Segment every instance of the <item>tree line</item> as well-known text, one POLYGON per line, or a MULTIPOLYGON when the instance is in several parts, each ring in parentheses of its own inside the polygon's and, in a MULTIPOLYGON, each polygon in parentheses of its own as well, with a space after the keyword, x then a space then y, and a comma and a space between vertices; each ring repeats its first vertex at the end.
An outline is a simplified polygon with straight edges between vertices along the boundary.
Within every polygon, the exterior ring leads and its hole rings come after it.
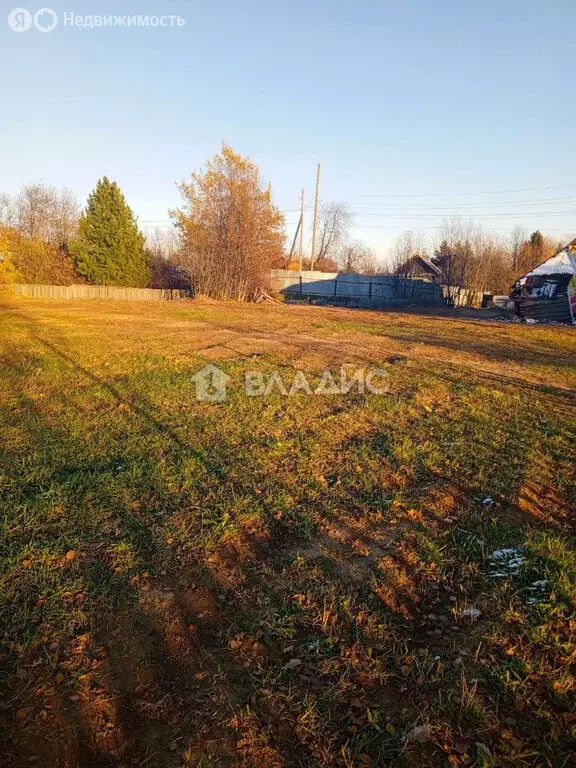
POLYGON ((516 227, 507 238, 485 229, 472 221, 455 216, 444 221, 437 238, 428 240, 414 230, 407 230, 397 237, 392 248, 388 272, 405 277, 417 277, 418 267, 414 257, 420 256, 440 270, 442 284, 456 288, 469 288, 473 290, 484 290, 497 294, 507 294, 518 278, 559 251, 565 243, 543 235, 538 229, 529 235, 522 227, 516 227))
MULTIPOLYGON (((271 268, 299 269, 300 258, 287 252, 284 216, 274 202, 270 185, 263 182, 258 167, 224 143, 219 153, 179 185, 182 205, 169 213, 175 226, 171 232, 155 231, 145 237, 134 214, 116 182, 104 177, 98 181, 82 210, 72 191, 41 184, 24 185, 14 197, 0 194, 0 283, 20 282, 58 284, 89 283, 100 285, 146 287, 191 287, 199 294, 225 299, 249 300, 265 289, 271 268)), ((530 237, 518 227, 507 240, 456 217, 445 222, 436 240, 428 243, 418 233, 408 230, 396 239, 387 264, 378 263, 374 250, 352 236, 354 217, 347 203, 328 202, 320 208, 315 259, 304 256, 301 266, 326 271, 413 276, 414 258, 419 256, 438 267, 444 284, 506 293, 516 278, 560 249, 558 243, 536 231, 530 237)))
POLYGON ((116 183, 105 177, 100 180, 89 196, 83 212, 71 191, 40 184, 25 185, 13 199, 4 194, 0 199, 0 283, 20 282, 70 285, 78 282, 106 285, 144 287, 148 284, 150 276, 144 235, 140 232, 134 215, 116 183))

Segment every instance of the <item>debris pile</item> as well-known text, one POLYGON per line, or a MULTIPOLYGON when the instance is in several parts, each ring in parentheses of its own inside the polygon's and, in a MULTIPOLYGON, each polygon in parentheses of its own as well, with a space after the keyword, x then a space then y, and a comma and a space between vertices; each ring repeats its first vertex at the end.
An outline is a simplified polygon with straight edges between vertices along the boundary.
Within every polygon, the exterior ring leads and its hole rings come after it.
POLYGON ((512 576, 517 575, 525 560, 522 550, 519 546, 518 548, 505 548, 497 550, 491 556, 488 568, 490 576, 494 578, 508 578, 512 576))

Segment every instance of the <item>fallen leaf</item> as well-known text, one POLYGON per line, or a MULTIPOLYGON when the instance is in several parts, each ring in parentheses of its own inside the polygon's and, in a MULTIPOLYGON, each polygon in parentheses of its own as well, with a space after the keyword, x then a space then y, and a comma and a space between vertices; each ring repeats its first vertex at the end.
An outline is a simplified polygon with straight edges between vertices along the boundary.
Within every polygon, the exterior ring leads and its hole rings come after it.
POLYGON ((410 733, 408 738, 412 741, 419 743, 424 743, 430 740, 434 732, 433 726, 429 724, 425 724, 420 726, 415 727, 410 733))

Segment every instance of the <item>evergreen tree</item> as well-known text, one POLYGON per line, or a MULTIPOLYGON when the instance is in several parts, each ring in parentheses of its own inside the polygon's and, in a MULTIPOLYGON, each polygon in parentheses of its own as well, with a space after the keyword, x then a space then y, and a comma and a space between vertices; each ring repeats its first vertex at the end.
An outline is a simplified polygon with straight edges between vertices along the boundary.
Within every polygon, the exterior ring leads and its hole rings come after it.
POLYGON ((544 261, 544 238, 540 231, 537 230, 531 234, 529 244, 530 242, 531 260, 531 268, 533 268, 544 261))
POLYGON ((139 230, 136 220, 117 184, 105 177, 100 180, 88 198, 87 206, 80 219, 77 236, 70 245, 70 252, 75 262, 77 271, 91 283, 101 285, 136 287, 143 287, 147 285, 149 276, 144 236, 139 230))

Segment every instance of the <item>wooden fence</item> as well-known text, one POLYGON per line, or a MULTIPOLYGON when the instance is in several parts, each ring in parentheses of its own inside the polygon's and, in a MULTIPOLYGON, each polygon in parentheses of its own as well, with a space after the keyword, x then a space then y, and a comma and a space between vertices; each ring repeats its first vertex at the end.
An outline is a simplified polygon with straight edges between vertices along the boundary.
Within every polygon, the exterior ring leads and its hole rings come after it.
POLYGON ((191 297, 190 293, 184 290, 164 289, 129 288, 91 285, 72 285, 68 286, 23 284, 15 284, 11 286, 15 295, 31 298, 50 299, 105 299, 143 301, 172 300, 179 300, 191 297))

